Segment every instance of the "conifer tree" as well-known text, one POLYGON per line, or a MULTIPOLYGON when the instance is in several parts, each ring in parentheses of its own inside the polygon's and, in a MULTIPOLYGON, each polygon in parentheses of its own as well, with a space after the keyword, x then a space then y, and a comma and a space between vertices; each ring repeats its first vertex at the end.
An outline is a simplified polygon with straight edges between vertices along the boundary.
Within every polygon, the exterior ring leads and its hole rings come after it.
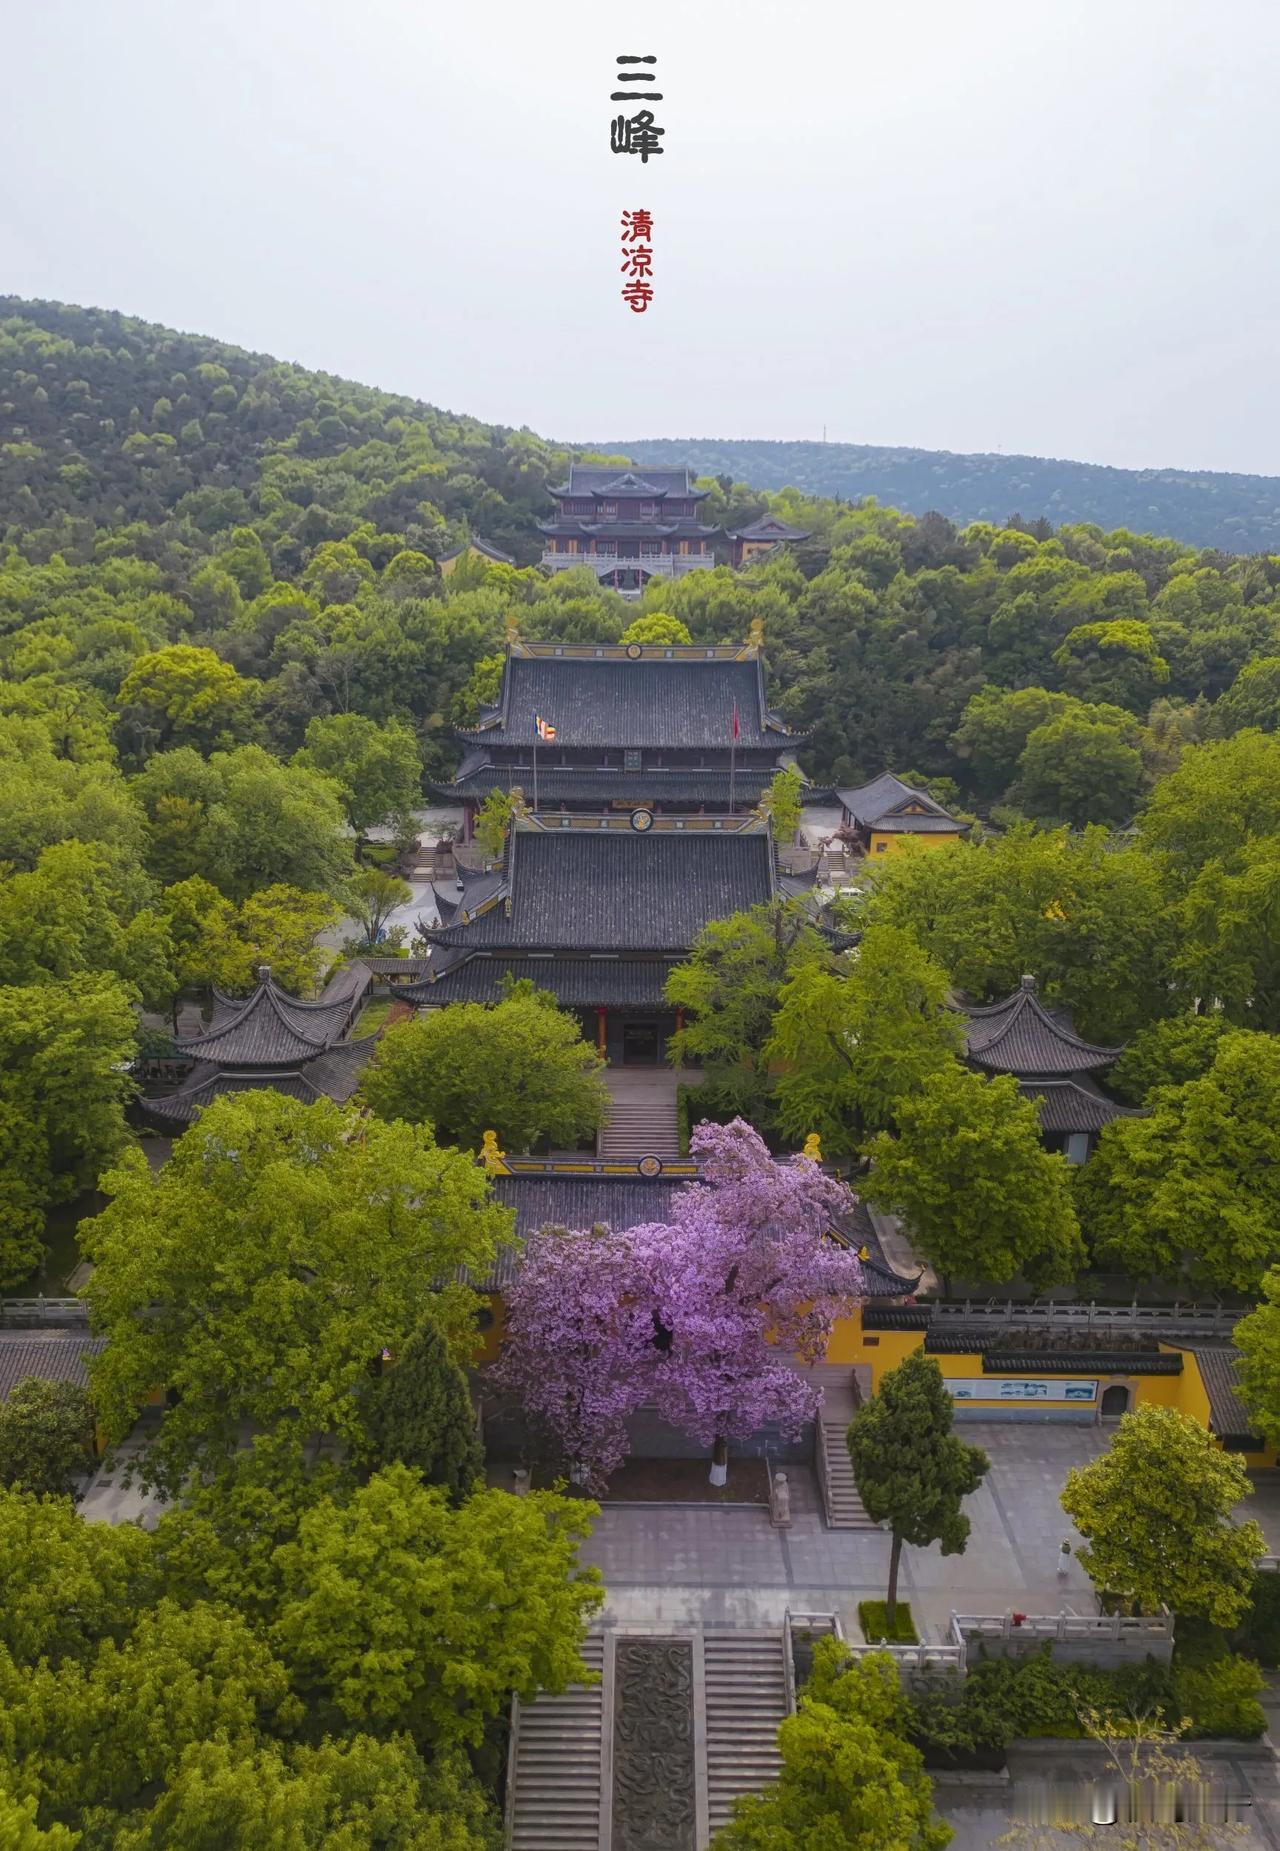
POLYGON ((372 1387, 364 1423, 377 1469, 397 1461, 419 1470, 427 1483, 446 1487, 454 1504, 462 1502, 483 1472, 483 1456, 466 1376, 450 1354, 447 1342, 436 1322, 429 1316, 418 1325, 388 1370, 372 1387))
POLYGON ((952 1435, 953 1405, 936 1361, 918 1350, 885 1375, 874 1398, 855 1414, 846 1439, 860 1496, 871 1519, 890 1524, 892 1541, 885 1617, 891 1628, 895 1616, 900 1555, 904 1542, 918 1548, 940 1541, 944 1556, 964 1552, 971 1524, 960 1508, 962 1499, 977 1489, 990 1464, 984 1452, 952 1435))

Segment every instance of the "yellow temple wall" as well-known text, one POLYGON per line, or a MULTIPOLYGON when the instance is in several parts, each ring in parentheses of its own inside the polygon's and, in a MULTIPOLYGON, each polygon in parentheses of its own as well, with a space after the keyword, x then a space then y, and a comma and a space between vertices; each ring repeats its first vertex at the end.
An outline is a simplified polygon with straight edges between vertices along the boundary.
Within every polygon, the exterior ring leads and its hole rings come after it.
POLYGON ((958 829, 953 832, 921 834, 906 832, 872 831, 869 852, 872 856, 898 852, 905 840, 930 850, 961 839, 962 832, 958 829))

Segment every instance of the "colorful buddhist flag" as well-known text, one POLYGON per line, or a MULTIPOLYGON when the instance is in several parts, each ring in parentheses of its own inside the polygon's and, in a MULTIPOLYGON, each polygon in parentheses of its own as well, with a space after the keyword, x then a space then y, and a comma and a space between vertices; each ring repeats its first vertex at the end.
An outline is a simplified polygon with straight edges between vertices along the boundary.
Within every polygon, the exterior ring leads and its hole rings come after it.
POLYGON ((556 728, 548 722, 540 715, 535 715, 535 724, 538 738, 544 742, 548 742, 556 738, 556 728))
POLYGON ((732 722, 732 739, 736 742, 740 736, 739 713, 735 697, 733 705, 732 722))

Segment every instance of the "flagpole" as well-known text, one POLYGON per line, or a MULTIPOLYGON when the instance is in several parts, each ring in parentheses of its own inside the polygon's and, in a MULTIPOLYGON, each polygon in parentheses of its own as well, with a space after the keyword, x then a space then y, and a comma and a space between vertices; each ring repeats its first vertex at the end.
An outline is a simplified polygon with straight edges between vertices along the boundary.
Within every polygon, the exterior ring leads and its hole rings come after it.
POLYGON ((533 745, 533 810, 536 815, 538 810, 538 729, 535 721, 535 731, 533 745))
POLYGON ((729 813, 733 815, 735 800, 736 768, 736 752, 738 728, 737 723, 737 712, 735 704, 731 735, 731 758, 729 800, 729 813))

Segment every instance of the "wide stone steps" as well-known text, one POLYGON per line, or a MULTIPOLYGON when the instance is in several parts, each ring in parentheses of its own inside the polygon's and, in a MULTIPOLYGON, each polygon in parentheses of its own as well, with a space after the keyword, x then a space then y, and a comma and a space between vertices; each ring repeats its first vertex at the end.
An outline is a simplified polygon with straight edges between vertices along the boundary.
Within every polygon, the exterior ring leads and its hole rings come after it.
POLYGON ((638 1161, 642 1156, 653 1155, 665 1161, 679 1159, 680 1151, 674 1097, 656 1092, 636 1098, 614 1098, 610 1123, 599 1134, 597 1149, 599 1157, 612 1161, 638 1161))
POLYGON ((781 1767, 776 1731, 788 1712, 782 1636, 776 1628, 771 1631, 706 1632, 703 1636, 703 1669, 705 1716, 707 1816, 712 1834, 727 1822, 739 1795, 758 1790, 777 1777, 781 1767))
MULTIPOLYGON (((515 1851, 597 1851, 600 1836, 603 1721, 603 1688, 598 1684, 572 1686, 560 1695, 539 1694, 532 1702, 517 1704, 517 1732, 508 1799, 508 1845, 515 1851)), ((593 1671, 603 1670, 604 1636, 590 1635, 581 1647, 583 1660, 593 1671)))
POLYGON ((847 1422, 822 1418, 820 1422, 820 1441, 824 1452, 826 1468, 826 1520, 829 1528, 873 1530, 879 1527, 867 1514, 858 1491, 846 1440, 847 1422))

